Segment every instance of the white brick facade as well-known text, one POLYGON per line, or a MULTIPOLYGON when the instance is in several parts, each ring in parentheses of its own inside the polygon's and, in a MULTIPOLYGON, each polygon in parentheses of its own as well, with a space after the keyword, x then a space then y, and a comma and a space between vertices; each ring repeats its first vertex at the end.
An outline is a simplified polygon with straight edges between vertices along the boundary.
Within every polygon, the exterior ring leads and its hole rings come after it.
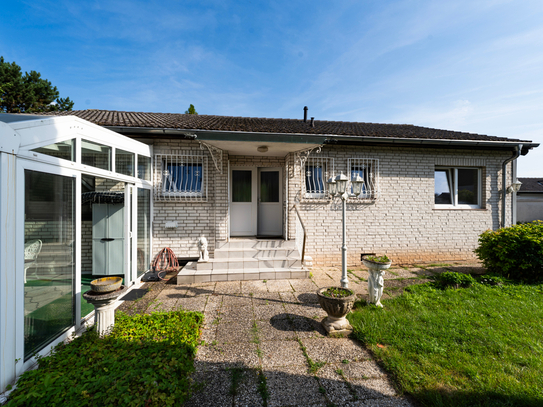
MULTIPOLYGON (((325 146, 319 154, 333 158, 336 176, 341 170, 348 175, 347 159, 364 157, 379 160, 379 184, 380 196, 374 200, 350 200, 347 205, 348 264, 360 264, 360 253, 374 252, 388 255, 397 263, 429 262, 473 259, 478 237, 484 230, 499 228, 501 205, 501 170, 503 161, 512 156, 511 152, 389 147, 325 146), (436 166, 465 166, 481 168, 482 177, 482 207, 478 209, 436 209, 434 203, 434 172, 436 166)), ((312 257, 314 264, 331 265, 341 263, 341 201, 301 199, 301 190, 304 180, 295 153, 290 153, 284 158, 273 157, 229 156, 225 150, 222 159, 222 174, 217 171, 207 149, 203 153, 208 155, 208 202, 174 202, 154 201, 153 240, 153 255, 164 247, 170 247, 178 257, 197 257, 197 242, 200 235, 207 236, 211 256, 218 242, 228 239, 228 168, 241 166, 260 167, 281 167, 285 169, 283 176, 283 204, 285 209, 288 200, 288 215, 283 216, 283 223, 288 217, 287 238, 295 239, 295 213, 293 206, 296 202, 308 232, 306 254, 312 257), (165 229, 167 221, 178 221, 177 229, 165 229)), ((177 149, 200 149, 198 142, 163 138, 154 142, 154 154, 166 154, 177 149)), ((507 199, 507 218, 510 223, 511 198, 507 199)), ((508 182, 510 182, 510 164, 508 170, 508 182)))

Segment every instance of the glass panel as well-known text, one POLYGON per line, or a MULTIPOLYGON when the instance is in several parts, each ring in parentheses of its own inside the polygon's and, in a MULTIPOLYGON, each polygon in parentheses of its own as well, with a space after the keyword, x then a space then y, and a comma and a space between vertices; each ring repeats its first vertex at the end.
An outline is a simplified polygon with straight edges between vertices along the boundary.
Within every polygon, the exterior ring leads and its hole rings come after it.
POLYGON ((478 205, 478 169, 458 169, 458 203, 463 204, 478 205))
POLYGON ((163 184, 166 192, 197 193, 202 193, 202 183, 203 177, 202 164, 193 164, 180 164, 182 165, 167 164, 167 171, 165 174, 165 179, 163 184))
POLYGON ((71 161, 75 161, 75 139, 60 142, 42 147, 37 148, 32 150, 33 151, 55 157, 71 161))
MULTIPOLYGON (((371 169, 366 170, 365 166, 361 165, 353 165, 351 168, 351 180, 355 178, 358 174, 364 181, 364 183, 362 186, 362 191, 360 196, 362 197, 366 194, 368 185, 368 179, 367 174, 370 170, 371 169)), ((353 190, 353 186, 351 184, 351 189, 350 194, 354 194, 353 190)))
POLYGON ((150 190, 138 188, 137 209, 137 214, 138 218, 137 223, 137 276, 139 277, 149 269, 150 263, 150 259, 149 255, 150 251, 150 220, 151 216, 150 209, 150 203, 151 197, 150 190))
POLYGON ((262 171, 260 174, 260 194, 261 202, 279 202, 279 171, 262 171))
POLYGON ((232 170, 232 202, 252 202, 252 171, 240 170, 232 170))
POLYGON ((306 165, 306 175, 305 173, 306 191, 308 193, 317 193, 322 194, 326 191, 324 189, 323 170, 323 166, 316 166, 306 165))
POLYGON ((151 158, 146 156, 138 155, 138 170, 137 177, 141 179, 150 181, 151 179, 151 158))
POLYGON ((75 315, 74 310, 75 305, 73 288, 75 271, 74 204, 75 178, 25 170, 25 232, 24 275, 24 346, 25 360, 41 349, 63 332, 74 324, 75 315))
POLYGON ((126 175, 130 176, 134 176, 134 168, 135 154, 121 149, 116 149, 115 162, 115 172, 126 175))
POLYGON ((110 171, 111 169, 111 147, 92 142, 86 140, 82 140, 81 144, 81 163, 85 165, 89 165, 98 168, 110 171))
POLYGON ((451 195, 452 187, 452 179, 450 170, 442 169, 444 170, 435 170, 435 204, 452 204, 452 193, 451 195))

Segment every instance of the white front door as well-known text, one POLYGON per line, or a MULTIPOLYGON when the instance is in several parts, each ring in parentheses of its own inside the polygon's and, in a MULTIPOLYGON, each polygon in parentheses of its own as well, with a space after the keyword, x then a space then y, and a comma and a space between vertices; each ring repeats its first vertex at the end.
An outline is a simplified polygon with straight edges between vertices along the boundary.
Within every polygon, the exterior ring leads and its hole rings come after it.
POLYGON ((230 236, 255 236, 257 233, 257 185, 256 168, 246 167, 232 169, 231 173, 230 210, 230 236))
POLYGON ((260 168, 258 171, 258 236, 272 236, 277 237, 283 235, 282 214, 282 197, 281 178, 282 168, 260 168))

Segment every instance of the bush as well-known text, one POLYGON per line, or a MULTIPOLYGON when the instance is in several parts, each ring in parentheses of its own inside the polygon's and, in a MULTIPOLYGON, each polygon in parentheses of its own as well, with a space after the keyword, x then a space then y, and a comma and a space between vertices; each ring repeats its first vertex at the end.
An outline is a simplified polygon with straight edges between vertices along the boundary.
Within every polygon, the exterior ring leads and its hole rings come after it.
POLYGON ((543 279, 543 221, 535 221, 530 223, 520 224, 494 231, 489 230, 481 234, 479 238, 479 247, 474 251, 488 271, 516 280, 529 281, 539 281, 543 279))
POLYGON ((453 288, 468 287, 475 283, 476 281, 471 275, 454 272, 445 272, 438 275, 431 277, 434 281, 434 285, 438 288, 446 288, 451 287, 453 288))

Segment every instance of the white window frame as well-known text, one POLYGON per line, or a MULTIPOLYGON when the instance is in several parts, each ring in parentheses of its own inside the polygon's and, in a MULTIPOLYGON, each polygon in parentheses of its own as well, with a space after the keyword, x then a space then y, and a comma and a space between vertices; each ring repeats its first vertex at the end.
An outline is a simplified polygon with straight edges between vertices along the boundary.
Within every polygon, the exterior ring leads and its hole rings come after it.
POLYGON ((334 174, 334 159, 330 157, 314 156, 316 157, 308 157, 302 170, 302 195, 304 199, 313 200, 325 200, 330 199, 327 181, 331 174, 334 174), (322 176, 323 192, 307 191, 307 185, 306 187, 308 167, 323 167, 322 176))
POLYGON ((155 183, 155 200, 164 201, 179 201, 202 202, 206 202, 208 194, 208 176, 207 157, 194 151, 177 154, 155 154, 155 162, 158 167, 156 172, 155 183), (201 166, 202 174, 201 188, 197 191, 178 191, 175 186, 168 190, 166 179, 172 176, 167 169, 168 165, 177 166, 181 166, 185 165, 192 166, 201 166))
POLYGON ((354 157, 348 159, 347 165, 349 180, 352 181, 352 175, 353 167, 363 168, 364 174, 363 178, 365 191, 361 193, 358 197, 353 194, 351 185, 348 187, 349 199, 358 200, 376 199, 380 196, 379 183, 379 161, 378 159, 362 157, 354 157))
POLYGON ((482 169, 477 167, 447 166, 436 166, 434 170, 434 205, 436 209, 482 209, 482 169), (462 169, 477 170, 477 204, 458 204, 458 170, 462 169), (435 175, 437 171, 448 171, 451 176, 452 174, 452 180, 451 185, 449 185, 451 192, 452 204, 439 204, 435 203, 435 175))

